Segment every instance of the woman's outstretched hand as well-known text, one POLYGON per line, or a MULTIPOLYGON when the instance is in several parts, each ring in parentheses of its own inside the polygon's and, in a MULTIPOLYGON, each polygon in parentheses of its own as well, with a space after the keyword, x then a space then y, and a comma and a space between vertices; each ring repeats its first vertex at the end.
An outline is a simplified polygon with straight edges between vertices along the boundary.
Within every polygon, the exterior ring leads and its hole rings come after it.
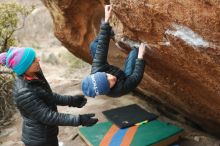
POLYGON ((112 6, 111 5, 105 5, 105 22, 109 22, 110 16, 111 18, 112 6))

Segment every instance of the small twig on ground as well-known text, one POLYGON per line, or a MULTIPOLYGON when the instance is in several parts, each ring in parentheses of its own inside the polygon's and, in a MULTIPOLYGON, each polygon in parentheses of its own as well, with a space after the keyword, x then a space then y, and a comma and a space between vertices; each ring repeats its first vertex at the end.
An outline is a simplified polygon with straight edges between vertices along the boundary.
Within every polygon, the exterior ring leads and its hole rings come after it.
POLYGON ((75 140, 79 135, 77 132, 76 136, 75 134, 71 140, 75 140))

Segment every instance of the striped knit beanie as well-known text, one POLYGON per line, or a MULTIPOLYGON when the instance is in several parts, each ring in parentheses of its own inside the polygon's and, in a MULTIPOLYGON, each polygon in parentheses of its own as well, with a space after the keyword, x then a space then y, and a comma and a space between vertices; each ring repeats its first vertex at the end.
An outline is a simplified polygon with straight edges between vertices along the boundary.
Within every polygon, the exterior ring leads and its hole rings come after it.
POLYGON ((32 64, 36 57, 36 54, 33 48, 10 48, 8 51, 0 54, 0 64, 1 64, 13 70, 17 75, 21 75, 25 73, 32 64))
POLYGON ((107 94, 110 90, 110 86, 107 78, 107 74, 104 72, 98 72, 94 74, 92 74, 90 75, 83 79, 85 80, 82 81, 82 85, 81 87, 83 92, 85 96, 92 97, 98 96, 99 95, 103 95, 107 94))

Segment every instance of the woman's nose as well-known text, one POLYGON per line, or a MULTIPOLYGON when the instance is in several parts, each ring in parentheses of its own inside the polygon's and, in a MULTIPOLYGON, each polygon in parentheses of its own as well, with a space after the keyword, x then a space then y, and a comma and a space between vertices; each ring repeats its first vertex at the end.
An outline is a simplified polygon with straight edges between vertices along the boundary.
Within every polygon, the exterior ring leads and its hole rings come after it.
POLYGON ((38 57, 36 58, 37 62, 40 62, 40 58, 38 57))

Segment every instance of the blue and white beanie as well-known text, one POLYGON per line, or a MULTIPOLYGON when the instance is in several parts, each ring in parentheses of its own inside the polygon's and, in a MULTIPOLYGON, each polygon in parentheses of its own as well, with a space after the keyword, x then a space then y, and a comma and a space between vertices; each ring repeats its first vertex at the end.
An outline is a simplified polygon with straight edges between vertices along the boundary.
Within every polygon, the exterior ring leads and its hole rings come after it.
POLYGON ((98 96, 99 95, 103 95, 107 94, 110 90, 110 86, 107 78, 107 74, 104 72, 98 72, 94 74, 92 74, 83 79, 81 89, 82 87, 82 90, 85 96, 92 97, 98 96))

